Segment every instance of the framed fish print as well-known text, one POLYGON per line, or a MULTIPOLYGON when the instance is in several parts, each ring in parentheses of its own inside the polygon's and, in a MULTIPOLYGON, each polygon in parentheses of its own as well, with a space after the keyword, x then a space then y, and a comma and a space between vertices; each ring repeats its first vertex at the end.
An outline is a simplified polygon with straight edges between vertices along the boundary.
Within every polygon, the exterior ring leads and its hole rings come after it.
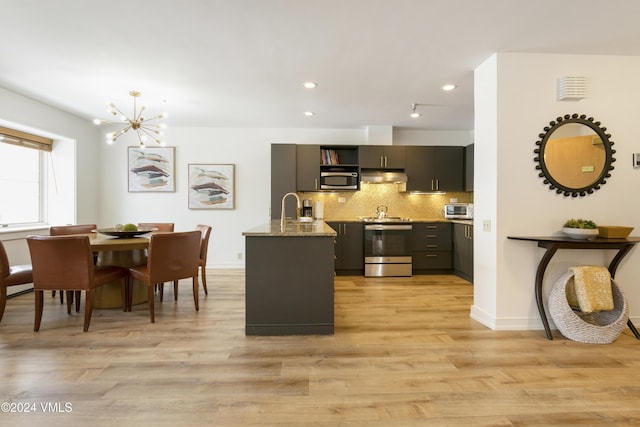
POLYGON ((189 209, 235 209, 235 164, 188 164, 189 184, 189 209))
POLYGON ((128 147, 128 192, 175 192, 175 147, 147 147, 143 148, 137 147, 128 147))

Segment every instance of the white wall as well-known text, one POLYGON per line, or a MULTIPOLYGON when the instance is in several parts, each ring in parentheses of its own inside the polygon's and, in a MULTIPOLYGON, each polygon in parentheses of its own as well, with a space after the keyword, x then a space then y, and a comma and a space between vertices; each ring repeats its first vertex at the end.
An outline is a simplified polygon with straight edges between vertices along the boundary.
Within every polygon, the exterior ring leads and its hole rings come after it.
POLYGON ((244 239, 241 233, 270 220, 270 147, 272 143, 323 144, 364 144, 366 137, 366 130, 322 129, 261 129, 219 128, 169 128, 166 133, 166 146, 176 146, 176 193, 129 193, 127 189, 127 146, 137 145, 130 135, 126 135, 112 145, 100 144, 100 161, 109 167, 103 169, 99 185, 100 201, 99 225, 105 227, 128 222, 174 222, 177 231, 191 230, 199 223, 213 226, 207 262, 213 267, 244 267, 244 239), (187 169, 189 163, 208 163, 235 164, 235 191, 236 205, 234 210, 188 210, 188 197, 187 169))
MULTIPOLYGON (((98 133, 94 125, 89 121, 67 113, 9 90, 0 88, 0 125, 48 137, 54 139, 54 152, 47 156, 48 183, 50 195, 48 202, 48 208, 51 221, 57 223, 72 223, 93 222, 98 215, 98 195, 96 191, 100 168, 97 157, 97 142, 98 133)), ((33 231, 10 232, 0 230, 0 238, 5 242, 10 258, 12 264, 28 263, 30 259, 24 237, 33 231)))
MULTIPOLYGON (((556 235, 565 220, 572 217, 589 218, 602 225, 624 225, 636 227, 632 235, 640 236, 640 219, 635 191, 640 183, 640 169, 632 169, 631 153, 640 151, 637 133, 635 100, 640 96, 637 76, 640 71, 640 57, 524 54, 496 54, 476 71, 475 186, 475 275, 476 299, 471 316, 494 329, 529 329, 542 327, 535 304, 533 285, 537 265, 544 251, 533 243, 508 240, 509 235, 556 235), (533 159, 535 143, 544 126, 559 116, 572 113, 585 114, 601 122, 615 143, 615 168, 610 179, 601 189, 586 197, 568 198, 549 190, 538 176, 533 159), (584 76, 588 78, 588 98, 578 101, 556 101, 556 80, 564 76, 584 76), (482 232, 483 219, 490 219, 493 225, 492 232, 482 232), (487 263, 489 258, 495 258, 495 262, 487 263)), ((547 269, 544 285, 545 301, 553 283, 572 264, 608 264, 614 251, 565 251, 557 253, 547 269)), ((640 317, 640 290, 636 280, 640 275, 639 248, 634 248, 617 270, 616 280, 628 297, 631 317, 640 317)))
POLYGON ((434 145, 453 146, 465 146, 473 143, 473 131, 436 130, 429 131, 414 129, 393 129, 393 145, 423 145, 430 146, 434 145))
POLYGON ((497 73, 497 56, 493 55, 475 71, 475 101, 474 111, 476 128, 473 134, 481 136, 475 140, 474 151, 474 304, 471 310, 471 317, 490 327, 495 329, 497 306, 496 267, 499 262, 496 249, 498 167, 497 134, 499 121, 496 96, 498 88, 497 73), (479 225, 484 221, 490 221, 491 232, 481 233, 479 225))

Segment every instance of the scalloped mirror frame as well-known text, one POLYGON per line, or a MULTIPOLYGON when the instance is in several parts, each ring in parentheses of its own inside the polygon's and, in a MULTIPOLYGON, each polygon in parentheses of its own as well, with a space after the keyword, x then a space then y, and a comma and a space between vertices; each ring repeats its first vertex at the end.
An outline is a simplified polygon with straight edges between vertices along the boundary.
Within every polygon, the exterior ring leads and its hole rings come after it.
POLYGON ((544 127, 544 132, 538 135, 540 139, 536 141, 536 145, 534 161, 537 163, 535 167, 539 172, 538 176, 543 179, 544 184, 548 186, 550 190, 554 190, 558 194, 562 194, 566 197, 582 197, 591 194, 605 184, 607 179, 611 176, 611 172, 614 168, 613 163, 615 162, 614 153, 616 152, 612 147, 615 143, 610 140, 611 135, 606 133, 606 127, 600 127, 601 123, 596 121, 591 117, 584 115, 574 114, 570 115, 568 114, 561 117, 557 117, 555 121, 551 121, 548 126, 544 127), (582 124, 592 129, 601 138, 605 151, 605 161, 601 172, 597 178, 591 184, 578 188, 569 187, 559 182, 552 176, 546 164, 544 155, 546 146, 549 141, 552 134, 560 127, 571 123, 582 124))

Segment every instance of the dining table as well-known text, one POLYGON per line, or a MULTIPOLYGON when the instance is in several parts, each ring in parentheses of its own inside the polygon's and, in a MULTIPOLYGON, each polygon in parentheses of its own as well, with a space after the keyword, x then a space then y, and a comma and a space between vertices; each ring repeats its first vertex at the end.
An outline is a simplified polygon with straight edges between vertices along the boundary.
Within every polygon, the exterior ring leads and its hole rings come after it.
MULTIPOLYGON (((149 238, 150 234, 126 238, 109 236, 98 233, 89 234, 91 251, 98 254, 96 265, 116 265, 124 267, 129 267, 146 264, 147 260, 147 252, 150 240, 149 238)), ((116 281, 94 289, 94 308, 123 308, 123 303, 121 293, 120 282, 116 281)), ((132 288, 132 302, 134 305, 148 301, 148 295, 146 286, 140 282, 134 281, 132 288)))

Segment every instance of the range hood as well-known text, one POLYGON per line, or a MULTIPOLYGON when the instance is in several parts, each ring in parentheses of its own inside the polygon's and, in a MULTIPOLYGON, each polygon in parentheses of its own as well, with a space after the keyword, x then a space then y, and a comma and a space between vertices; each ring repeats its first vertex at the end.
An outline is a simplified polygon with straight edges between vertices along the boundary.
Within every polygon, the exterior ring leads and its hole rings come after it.
POLYGON ((364 183, 374 183, 378 184, 387 183, 396 183, 398 184, 407 182, 407 176, 405 172, 401 170, 388 170, 366 169, 362 169, 361 174, 360 180, 364 183))

